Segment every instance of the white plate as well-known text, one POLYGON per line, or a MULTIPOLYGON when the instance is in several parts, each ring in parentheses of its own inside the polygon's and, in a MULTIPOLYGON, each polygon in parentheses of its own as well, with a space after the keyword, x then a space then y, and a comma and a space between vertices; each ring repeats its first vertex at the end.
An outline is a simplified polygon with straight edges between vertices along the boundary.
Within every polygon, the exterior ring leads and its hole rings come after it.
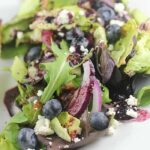
MULTIPOLYGON (((149 142, 150 140, 150 120, 149 120, 142 123, 125 123, 120 125, 116 131, 115 135, 111 136, 102 137, 98 138, 98 140, 84 148, 81 149, 84 150, 149 150, 150 148, 149 142)), ((7 61, 0 60, 0 106, 0 131, 9 117, 7 112, 2 102, 5 90, 15 85, 15 81, 11 78, 10 73, 2 71, 1 70, 4 66, 7 66, 11 65, 12 61, 11 60, 7 61)), ((0 0, 0 16, 4 21, 8 21, 11 17, 15 15, 19 7, 20 0, 0 0)), ((150 16, 150 4, 148 0, 132 0, 131 4, 129 4, 133 7, 137 7, 144 11, 144 12, 150 16)))

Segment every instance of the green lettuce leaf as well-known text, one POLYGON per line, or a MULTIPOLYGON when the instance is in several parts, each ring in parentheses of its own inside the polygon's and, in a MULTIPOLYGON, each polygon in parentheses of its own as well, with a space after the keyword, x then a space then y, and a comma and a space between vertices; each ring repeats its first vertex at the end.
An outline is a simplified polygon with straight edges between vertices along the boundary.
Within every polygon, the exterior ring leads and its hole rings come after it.
POLYGON ((14 78, 15 79, 20 82, 23 82, 25 78, 25 77, 27 74, 27 69, 24 62, 21 60, 16 56, 13 63, 12 68, 11 66, 11 71, 12 75, 14 78))
POLYGON ((19 146, 17 140, 18 133, 20 129, 20 127, 16 124, 8 123, 10 124, 7 124, 5 128, 3 130, 0 135, 0 149, 5 150, 18 150, 19 148, 19 146))
POLYGON ((0 56, 2 59, 6 59, 13 58, 16 56, 20 56, 24 55, 29 48, 31 46, 23 44, 22 44, 17 47, 16 48, 15 43, 12 43, 8 44, 2 46, 1 56, 0 56))
POLYGON ((127 66, 126 66, 124 71, 130 76, 132 76, 136 73, 141 73, 150 74, 150 58, 149 60, 150 56, 150 34, 146 32, 144 32, 140 34, 138 38, 137 44, 135 48, 136 51, 134 56, 128 61, 127 66))
POLYGON ((137 97, 139 106, 148 106, 150 103, 150 86, 146 86, 144 87, 137 92, 136 97, 137 97))
POLYGON ((44 90, 43 94, 41 98, 41 102, 44 103, 52 97, 55 91, 61 87, 61 86, 70 81, 74 79, 75 76, 70 74, 70 71, 71 67, 70 67, 68 62, 67 61, 68 53, 66 49, 59 49, 57 45, 53 43, 51 47, 54 54, 55 54, 56 58, 57 59, 53 62, 45 63, 41 64, 41 67, 45 68, 46 72, 45 79, 47 83, 47 87, 44 90))
POLYGON ((138 33, 137 26, 135 20, 130 20, 122 27, 121 31, 122 33, 122 37, 120 39, 115 45, 112 51, 111 50, 111 55, 114 60, 115 61, 117 66, 120 67, 122 65, 126 64, 126 59, 127 57, 131 52, 135 44, 134 41, 134 39, 136 39, 138 33))

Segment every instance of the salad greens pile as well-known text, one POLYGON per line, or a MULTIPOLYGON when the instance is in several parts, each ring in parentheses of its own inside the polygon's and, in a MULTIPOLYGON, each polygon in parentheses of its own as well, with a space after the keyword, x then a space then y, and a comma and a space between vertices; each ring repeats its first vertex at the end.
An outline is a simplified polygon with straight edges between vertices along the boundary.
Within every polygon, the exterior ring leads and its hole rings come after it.
POLYGON ((110 134, 112 128, 115 129, 115 125, 117 121, 134 119, 138 118, 142 106, 150 105, 150 20, 144 15, 136 9, 132 10, 129 9, 125 0, 121 1, 105 0, 33 0, 24 0, 16 17, 6 24, 0 23, 0 46, 2 59, 15 58, 10 69, 12 76, 17 81, 17 86, 6 92, 4 102, 11 116, 5 127, 0 134, 0 149, 7 150, 33 150, 66 149, 75 149, 83 146, 95 140, 99 131, 104 131, 110 134))

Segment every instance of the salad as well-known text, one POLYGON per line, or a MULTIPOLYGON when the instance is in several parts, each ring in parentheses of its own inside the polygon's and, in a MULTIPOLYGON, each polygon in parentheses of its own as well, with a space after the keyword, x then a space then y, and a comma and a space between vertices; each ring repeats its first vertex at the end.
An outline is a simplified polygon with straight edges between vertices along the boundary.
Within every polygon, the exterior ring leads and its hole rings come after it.
POLYGON ((150 113, 140 107, 150 105, 150 20, 139 11, 129 9, 125 0, 121 1, 117 0, 54 0, 24 0, 17 15, 13 20, 5 24, 0 23, 1 37, 0 35, 1 51, 1 56, 3 59, 10 58, 14 58, 13 63, 9 70, 17 82, 17 86, 7 91, 4 98, 4 102, 11 117, 0 134, 0 149, 7 150, 45 150, 76 149, 86 145, 96 140, 99 135, 112 135, 120 121, 128 120, 133 121, 143 121, 150 118, 150 113))

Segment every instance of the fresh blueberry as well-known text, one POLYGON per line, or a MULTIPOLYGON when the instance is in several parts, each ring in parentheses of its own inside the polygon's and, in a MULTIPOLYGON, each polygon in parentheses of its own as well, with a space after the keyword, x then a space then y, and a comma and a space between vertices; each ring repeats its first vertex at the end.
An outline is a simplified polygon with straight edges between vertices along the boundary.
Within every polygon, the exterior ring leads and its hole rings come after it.
POLYGON ((106 129, 107 128, 109 124, 109 120, 106 115, 102 112, 95 112, 91 113, 90 117, 90 121, 91 127, 93 127, 95 129, 100 131, 106 129))
POLYGON ((106 5, 104 5, 104 6, 99 8, 97 11, 98 15, 102 18, 105 24, 109 23, 109 21, 115 18, 115 14, 114 10, 110 7, 106 5))
POLYGON ((18 136, 18 140, 21 150, 26 150, 30 148, 31 149, 36 149, 37 145, 37 138, 35 134, 33 129, 29 128, 22 128, 19 133, 18 136))
POLYGON ((47 101, 43 107, 43 111, 42 109, 43 113, 43 115, 47 118, 51 120, 52 119, 58 115, 62 110, 62 106, 60 102, 58 101, 60 100, 54 99, 47 101))
POLYGON ((37 47, 34 47, 28 50, 27 54, 25 56, 25 61, 27 62, 31 62, 39 59, 41 55, 41 48, 39 46, 35 46, 37 47))
POLYGON ((113 25, 109 25, 106 29, 106 33, 109 44, 110 42, 111 44, 116 42, 120 37, 120 26, 116 24, 111 24, 113 25))

